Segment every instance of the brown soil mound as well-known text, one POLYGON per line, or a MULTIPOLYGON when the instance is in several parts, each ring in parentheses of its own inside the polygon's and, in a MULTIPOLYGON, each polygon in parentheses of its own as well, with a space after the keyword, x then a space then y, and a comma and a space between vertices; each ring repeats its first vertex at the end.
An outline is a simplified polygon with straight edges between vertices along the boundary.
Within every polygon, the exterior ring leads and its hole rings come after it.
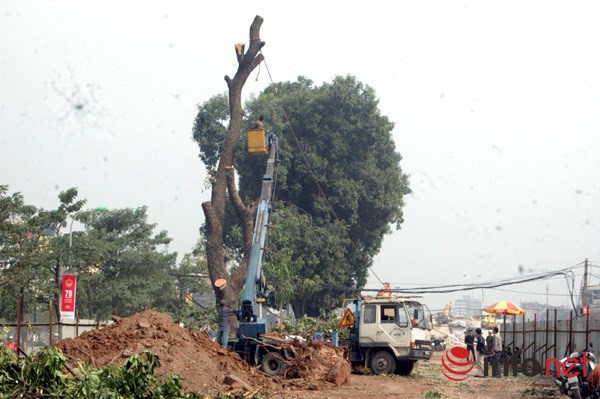
POLYGON ((282 388, 270 378, 264 375, 240 359, 238 355, 223 348, 212 340, 205 332, 186 329, 173 322, 169 315, 148 310, 126 318, 115 318, 116 322, 104 328, 83 333, 80 337, 73 339, 69 338, 62 340, 56 345, 69 360, 80 360, 98 367, 121 363, 131 355, 147 350, 158 356, 161 365, 156 374, 163 375, 178 374, 182 379, 182 384, 186 390, 203 394, 215 395, 237 389, 244 389, 261 392, 272 392, 282 388))
POLYGON ((121 363, 130 356, 147 350, 158 356, 161 365, 157 372, 161 376, 175 374, 179 375, 186 390, 205 395, 214 395, 241 390, 254 391, 271 395, 282 392, 287 389, 303 388, 320 389, 331 383, 338 385, 345 384, 350 377, 350 364, 344 357, 341 349, 320 343, 302 343, 279 340, 270 343, 285 347, 294 353, 294 358, 288 364, 285 380, 273 379, 263 374, 256 368, 250 366, 235 353, 226 350, 211 340, 205 332, 184 328, 175 323, 169 315, 148 310, 126 318, 115 318, 115 323, 101 329, 86 332, 76 339, 65 339, 56 344, 73 365, 79 360, 97 367, 121 363))

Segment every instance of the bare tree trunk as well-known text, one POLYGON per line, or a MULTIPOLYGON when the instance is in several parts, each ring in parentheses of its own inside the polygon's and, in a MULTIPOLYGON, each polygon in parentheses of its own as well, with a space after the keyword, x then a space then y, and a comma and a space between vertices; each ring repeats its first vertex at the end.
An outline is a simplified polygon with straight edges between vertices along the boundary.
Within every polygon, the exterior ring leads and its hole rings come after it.
MULTIPOLYGON (((262 62, 263 57, 259 50, 266 44, 260 40, 260 30, 263 20, 261 16, 256 16, 250 28, 250 44, 247 52, 245 52, 245 45, 241 43, 235 45, 236 56, 238 61, 238 69, 233 78, 225 76, 229 92, 230 122, 212 187, 211 200, 202 204, 207 226, 207 258, 209 274, 217 300, 225 299, 230 307, 235 304, 237 296, 244 281, 243 275, 247 266, 246 256, 240 269, 233 278, 229 273, 224 262, 223 237, 223 229, 226 191, 228 186, 227 176, 232 167, 236 144, 239 140, 244 112, 241 103, 241 97, 242 89, 251 72, 262 62), (228 281, 227 287, 221 290, 214 286, 214 282, 222 278, 228 281)), ((241 201, 235 189, 235 193, 229 191, 239 216, 238 206, 241 201), (239 201, 237 206, 235 196, 239 201)), ((244 217, 244 233, 247 229, 246 217, 244 217)), ((232 182, 229 186, 235 188, 235 183, 232 176, 232 182)), ((252 231, 250 228, 250 240, 252 231)))

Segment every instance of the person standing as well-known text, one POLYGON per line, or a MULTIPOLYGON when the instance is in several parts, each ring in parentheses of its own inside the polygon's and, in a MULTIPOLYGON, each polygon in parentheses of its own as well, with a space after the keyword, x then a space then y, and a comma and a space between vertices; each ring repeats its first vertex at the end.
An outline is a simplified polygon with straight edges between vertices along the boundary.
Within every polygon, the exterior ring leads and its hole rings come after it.
POLYGON ((493 354, 493 348, 494 338, 492 334, 492 330, 488 330, 488 335, 486 338, 486 347, 485 354, 487 358, 493 354))
POLYGON ((493 353, 498 362, 498 366, 495 371, 494 376, 496 377, 500 377, 500 360, 502 355, 503 349, 503 343, 501 335, 500 335, 498 327, 494 327, 493 330, 494 333, 493 338, 494 339, 493 344, 493 353))
POLYGON ((474 362, 476 357, 475 354, 475 348, 474 344, 475 338, 473 334, 473 330, 469 329, 466 334, 465 337, 464 342, 472 357, 472 358, 474 362))
POLYGON ((225 306, 227 302, 224 300, 219 300, 218 319, 218 330, 216 340, 220 344, 225 348, 227 347, 228 343, 230 324, 229 319, 229 315, 235 313, 235 312, 225 306))
POLYGON ((484 377, 484 368, 483 363, 485 356, 485 341, 483 337, 481 328, 476 328, 476 335, 475 339, 476 343, 475 350, 475 359, 478 372, 477 377, 484 377))

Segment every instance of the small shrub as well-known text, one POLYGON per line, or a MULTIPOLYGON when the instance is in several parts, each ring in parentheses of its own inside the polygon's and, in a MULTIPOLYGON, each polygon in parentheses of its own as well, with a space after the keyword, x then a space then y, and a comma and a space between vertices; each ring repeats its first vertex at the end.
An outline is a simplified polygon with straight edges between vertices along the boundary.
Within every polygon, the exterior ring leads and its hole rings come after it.
POLYGON ((429 391, 425 394, 425 398, 432 399, 441 399, 446 397, 441 393, 442 392, 437 391, 429 391))

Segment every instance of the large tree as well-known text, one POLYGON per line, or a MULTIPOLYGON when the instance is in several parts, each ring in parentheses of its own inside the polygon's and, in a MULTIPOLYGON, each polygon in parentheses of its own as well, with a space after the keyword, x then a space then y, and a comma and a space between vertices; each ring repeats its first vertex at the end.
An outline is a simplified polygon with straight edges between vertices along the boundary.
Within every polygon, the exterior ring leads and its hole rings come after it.
MULTIPOLYGON (((233 177, 233 168, 236 146, 239 140, 242 127, 244 112, 241 101, 242 89, 251 72, 262 62, 263 57, 260 51, 265 44, 260 38, 260 30, 263 20, 260 16, 256 16, 250 27, 249 45, 247 51, 244 43, 236 43, 235 48, 235 53, 238 63, 238 68, 233 78, 226 75, 225 79, 228 89, 228 126, 225 132, 224 126, 219 124, 219 120, 205 119, 200 115, 196 119, 194 127, 196 137, 212 134, 215 126, 220 139, 216 145, 218 149, 218 165, 211 165, 212 185, 211 200, 202 204, 206 222, 206 246, 209 276, 213 283, 219 279, 227 279, 228 285, 223 289, 214 288, 217 300, 225 299, 231 306, 236 302, 237 294, 243 284, 247 263, 244 263, 232 273, 225 263, 224 238, 225 205, 227 194, 237 205, 237 210, 245 222, 244 240, 249 242, 248 236, 251 231, 251 217, 252 209, 246 208, 238 196, 233 177)), ((220 122, 226 120, 225 115, 220 122)), ((213 162, 217 161, 216 157, 213 162)))
MULTIPOLYGON (((246 104, 248 112, 247 124, 259 114, 265 115, 267 129, 278 133, 281 159, 278 174, 276 198, 280 201, 279 209, 286 208, 288 217, 274 218, 269 245, 269 261, 266 266, 267 276, 280 283, 273 286, 273 294, 286 292, 297 314, 316 315, 339 304, 339 298, 350 288, 359 289, 364 286, 373 257, 379 252, 384 235, 393 227, 400 228, 403 218, 404 196, 410 192, 407 177, 400 168, 401 155, 397 153, 392 137, 393 123, 379 112, 375 91, 351 76, 339 77, 330 82, 316 87, 310 79, 300 78, 296 81, 273 84, 246 104), (310 224, 288 222, 302 217, 310 214, 310 224), (289 281, 293 281, 294 293, 289 293, 289 281)), ((207 130, 194 129, 194 136, 199 144, 202 158, 210 171, 219 155, 222 123, 226 116, 223 96, 215 96, 200 107, 196 121, 203 120, 207 130)), ((259 196, 261 176, 264 172, 265 158, 246 156, 242 143, 238 143, 234 165, 239 174, 239 197, 250 203, 259 196)), ((238 229, 231 219, 226 219, 224 233, 229 233, 224 242, 231 246, 230 253, 243 252, 243 235, 236 233, 245 230, 244 224, 238 229)))

